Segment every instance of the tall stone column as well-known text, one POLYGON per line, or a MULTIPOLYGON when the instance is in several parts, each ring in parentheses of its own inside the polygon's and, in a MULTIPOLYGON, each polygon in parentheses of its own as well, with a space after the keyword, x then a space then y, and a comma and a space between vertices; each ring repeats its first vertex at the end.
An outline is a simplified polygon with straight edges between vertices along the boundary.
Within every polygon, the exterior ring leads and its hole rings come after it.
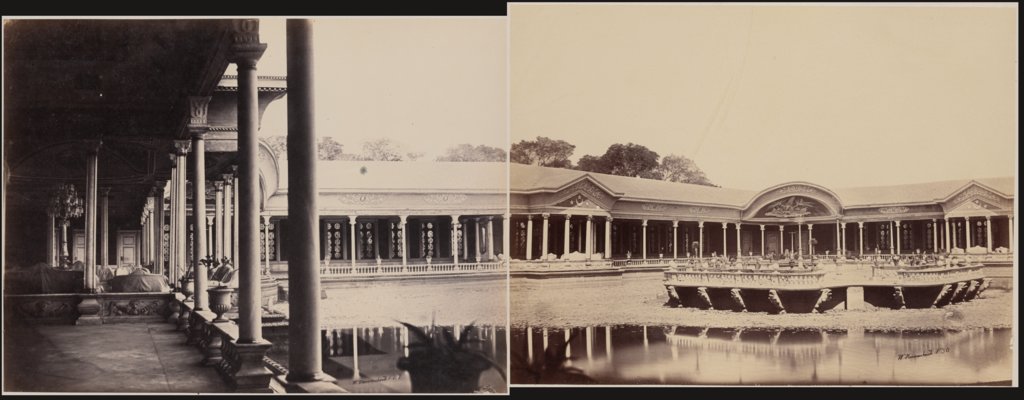
POLYGON ((486 221, 487 239, 487 250, 486 255, 487 261, 493 261, 495 256, 494 247, 495 242, 494 238, 493 225, 493 217, 489 216, 485 217, 486 221))
POLYGON ((206 120, 207 107, 211 98, 207 96, 193 96, 189 98, 191 114, 188 129, 192 138, 193 160, 193 214, 194 238, 192 264, 195 272, 194 309, 198 311, 209 309, 207 288, 208 284, 208 279, 206 267, 200 260, 207 256, 206 247, 206 230, 201 228, 206 224, 206 206, 205 137, 208 127, 206 120))
POLYGON ((972 247, 972 239, 973 230, 970 221, 969 217, 965 217, 964 230, 964 234, 965 252, 972 247))
POLYGON ((356 216, 352 215, 348 217, 350 229, 350 243, 351 261, 351 265, 354 269, 356 266, 356 261, 359 257, 358 258, 357 245, 357 234, 356 230, 357 220, 356 216))
POLYGON ((541 258, 546 261, 549 253, 549 240, 548 236, 549 224, 549 220, 550 214, 546 213, 542 213, 542 253, 541 258))
POLYGON ((210 232, 213 245, 212 252, 216 260, 219 260, 225 256, 224 247, 224 234, 223 227, 225 226, 224 221, 224 183, 221 181, 212 181, 215 191, 214 202, 214 214, 212 217, 212 228, 210 232))
POLYGON ((643 218, 642 223, 642 259, 645 260, 647 259, 647 240, 648 220, 643 218))
POLYGON ((704 232, 703 228, 704 226, 704 221, 698 221, 699 235, 699 237, 698 258, 703 258, 703 250, 704 246, 703 242, 704 232))
POLYGON ((847 222, 841 222, 841 255, 845 258, 846 254, 848 250, 847 245, 846 226, 847 222))
POLYGON ((741 253, 742 249, 741 242, 741 225, 740 221, 735 223, 736 231, 736 248, 737 260, 742 255, 741 253))
POLYGON ((109 237, 110 233, 109 228, 109 188, 102 188, 99 192, 101 196, 100 206, 102 210, 100 245, 101 246, 100 251, 101 256, 99 265, 104 266, 110 265, 109 252, 109 237))
POLYGON ((482 231, 479 217, 473 219, 474 231, 474 259, 476 263, 481 263, 481 237, 482 231))
POLYGON ((1013 221, 1013 215, 1008 218, 1008 248, 1011 253, 1015 252, 1016 244, 1013 239, 1014 233, 1014 229, 1015 227, 1013 221))
POLYGON ((511 215, 510 213, 504 213, 500 218, 500 222, 502 226, 502 241, 501 239, 502 246, 500 254, 504 255, 504 259, 508 260, 510 244, 510 237, 511 215))
POLYGON ((604 246, 605 252, 604 258, 608 259, 612 259, 612 228, 613 218, 609 216, 605 220, 605 248, 604 246))
POLYGON ((570 253, 570 229, 571 219, 572 215, 566 214, 565 216, 564 229, 563 258, 570 253))
POLYGON ((238 268, 240 251, 239 234, 239 187, 237 166, 232 166, 233 192, 232 198, 233 202, 232 213, 232 222, 233 226, 232 231, 232 259, 237 269, 238 268))
POLYGON ((180 290, 178 279, 181 273, 177 266, 177 231, 178 227, 177 220, 177 182, 178 174, 176 165, 177 155, 172 152, 171 157, 172 168, 169 184, 168 224, 168 262, 167 266, 172 287, 176 288, 180 290))
POLYGON ((673 232, 673 246, 672 244, 673 252, 673 259, 678 259, 678 225, 679 221, 674 219, 672 224, 673 232))
MULTIPOLYGON (((237 108, 238 146, 238 165, 234 175, 237 207, 235 211, 237 222, 238 257, 234 260, 238 269, 239 278, 238 317, 239 336, 235 343, 242 366, 235 375, 236 387, 263 392, 269 387, 270 372, 262 364, 262 356, 272 345, 262 337, 261 280, 259 226, 261 200, 258 159, 258 136, 259 121, 257 97, 257 64, 267 45, 260 43, 258 20, 236 20, 234 24, 233 41, 230 47, 229 61, 236 64, 238 77, 237 108)), ((308 287, 306 281, 295 280, 289 275, 289 281, 296 284, 289 293, 289 301, 303 302, 302 289, 315 290, 319 293, 317 280, 314 287, 308 287)), ((284 232, 276 232, 279 241, 283 234, 295 237, 297 241, 317 243, 315 234, 310 237, 284 232)), ((289 165, 304 172, 301 157, 289 160, 289 165)), ((300 87, 296 96, 290 96, 289 105, 295 102, 302 104, 302 93, 300 87)), ((292 190, 302 191, 304 187, 289 180, 289 201, 292 190)), ((269 274, 270 255, 269 247, 265 247, 267 268, 269 274)), ((309 266, 293 267, 289 266, 289 273, 309 266)), ((293 118, 289 107, 289 134, 293 118)), ((266 235, 264 245, 269 246, 270 237, 266 235)), ((314 268, 312 273, 318 277, 318 270, 314 268)), ((288 86, 292 87, 290 71, 288 86)), ((267 216, 265 226, 269 224, 271 219, 267 216)), ((302 325, 303 319, 299 317, 297 323, 302 325)), ((319 325, 314 328, 304 325, 319 332, 319 325)), ((294 144, 288 143, 289 153, 294 144)), ((301 337, 295 341, 302 344, 301 337)), ((294 207, 289 203, 289 211, 294 207)))
POLYGON ((859 256, 863 258, 864 250, 864 221, 858 221, 858 234, 859 256))
MULTIPOLYGON (((84 282, 83 282, 86 293, 93 294, 97 292, 98 280, 96 275, 97 251, 97 205, 98 195, 97 191, 98 175, 98 152, 101 144, 97 141, 94 145, 92 143, 87 151, 86 170, 86 187, 85 232, 86 240, 84 282)), ((103 323, 98 314, 102 307, 94 295, 85 295, 76 307, 80 317, 75 321, 76 325, 95 325, 103 323)))
MULTIPOLYGON (((320 327, 320 280, 317 263, 318 245, 318 223, 317 148, 315 127, 313 33, 312 20, 290 19, 286 22, 287 61, 287 82, 289 91, 287 148, 289 164, 288 181, 288 209, 290 244, 288 276, 291 289, 289 296, 289 372, 286 379, 291 383, 329 381, 335 380, 322 372, 322 361, 320 327)), ((251 97, 247 100, 252 132, 255 140, 257 117, 255 59, 252 58, 248 81, 251 97)), ((319 391, 334 385, 328 385, 309 390, 297 385, 302 391, 319 391)), ((260 45, 259 54, 266 45, 260 45)))
POLYGON ((938 234, 939 228, 937 222, 934 217, 931 221, 932 235, 933 241, 933 253, 938 253, 938 234))
POLYGON ((960 244, 963 242, 959 239, 961 223, 954 221, 953 224, 953 229, 951 233, 952 246, 955 248, 959 248, 960 244))
POLYGON ((802 228, 800 223, 796 223, 797 229, 797 258, 801 260, 803 255, 802 250, 802 228))
POLYGON ((992 252, 992 240, 991 219, 989 216, 985 216, 986 236, 986 247, 988 252, 992 252))
POLYGON ((86 292, 95 293, 97 289, 96 269, 97 261, 96 253, 97 247, 97 239, 98 187, 97 189, 98 177, 98 160, 99 144, 88 148, 87 158, 86 180, 87 178, 86 192, 85 229, 86 244, 85 283, 86 292))
POLYGON ((407 222, 407 215, 399 215, 400 225, 400 238, 401 244, 402 262, 402 266, 407 267, 408 251, 407 236, 406 232, 407 222))
POLYGON ((533 229, 532 214, 527 214, 526 238, 526 242, 525 259, 528 260, 532 260, 532 259, 533 229))
POLYGON ((223 238, 223 246, 224 252, 223 256, 231 259, 234 266, 237 267, 237 260, 234 256, 235 246, 233 238, 234 238, 233 232, 234 228, 233 222, 234 206, 233 208, 234 189, 233 174, 223 174, 222 179, 224 183, 224 221, 221 227, 224 231, 223 238))
POLYGON ((55 267, 59 265, 57 258, 58 250, 56 242, 56 224, 57 222, 54 214, 48 211, 47 213, 48 227, 46 236, 47 244, 47 261, 50 266, 55 267))
POLYGON ((459 215, 451 215, 452 222, 452 226, 451 245, 454 264, 458 267, 459 261, 459 239, 458 235, 460 227, 459 219, 459 215))
POLYGON ((462 240, 463 260, 469 262, 470 259, 469 254, 470 245, 469 247, 469 234, 470 224, 471 218, 467 218, 461 223, 462 233, 462 240))
POLYGON ((807 224, 808 228, 809 246, 809 254, 812 258, 814 254, 813 233, 813 224, 808 223, 810 224, 807 224))
POLYGON ((204 257, 208 257, 212 255, 216 258, 216 254, 211 254, 216 247, 216 230, 215 232, 216 217, 213 215, 208 215, 204 218, 206 223, 204 228, 206 237, 205 250, 204 257))
POLYGON ((722 247, 722 256, 727 256, 727 227, 728 223, 726 222, 722 222, 722 234, 723 240, 722 247))
POLYGON ((761 237, 760 244, 760 254, 763 258, 765 255, 765 232, 766 226, 763 224, 759 224, 761 237))
POLYGON ((593 216, 587 214, 586 219, 586 244, 585 248, 586 254, 587 259, 590 260, 593 252, 593 240, 592 236, 593 221, 592 223, 593 216))
POLYGON ((186 190, 187 176, 187 155, 191 148, 191 140, 175 140, 177 164, 176 196, 176 205, 175 216, 176 222, 175 255, 176 267, 179 276, 184 276, 187 272, 188 257, 186 252, 188 248, 188 231, 186 213, 187 194, 186 190))
POLYGON ((949 218, 944 215, 944 241, 946 252, 950 252, 951 248, 950 224, 949 218))

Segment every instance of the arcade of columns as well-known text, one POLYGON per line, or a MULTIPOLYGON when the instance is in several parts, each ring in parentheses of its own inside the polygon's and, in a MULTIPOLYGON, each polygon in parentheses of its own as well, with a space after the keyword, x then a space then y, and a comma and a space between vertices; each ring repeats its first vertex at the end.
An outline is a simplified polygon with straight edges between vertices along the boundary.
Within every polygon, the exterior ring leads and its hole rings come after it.
MULTIPOLYGON (((188 227, 208 227, 207 214, 198 212, 186 215, 186 182, 193 184, 193 210, 206 210, 205 136, 208 129, 206 114, 210 96, 189 97, 190 118, 187 125, 189 140, 175 140, 171 160, 169 223, 167 232, 163 232, 163 185, 158 181, 148 197, 141 216, 143 242, 140 260, 145 264, 156 261, 156 272, 160 272, 163 253, 161 237, 167 234, 169 275, 172 281, 184 274, 186 264, 195 270, 193 311, 209 310, 205 266, 197 261, 206 256, 208 245, 218 259, 232 253, 239 271, 238 334, 233 345, 243 365, 237 375, 270 376, 261 359, 271 344, 262 338, 259 230, 259 173, 257 163, 258 104, 255 67, 267 46, 259 41, 258 20, 236 20, 229 61, 238 66, 238 167, 236 172, 217 181, 211 241, 207 243, 206 229, 193 229, 188 240, 188 227), (191 165, 186 165, 186 155, 193 152, 191 165)), ((290 163, 289 222, 314 226, 319 217, 316 207, 315 138, 312 128, 312 42, 311 21, 290 19, 287 23, 289 107, 289 140, 296 138, 309 146, 289 146, 290 160, 310 160, 290 163), (293 199, 306 205, 293 206, 293 199), (296 113, 293 108, 307 108, 296 113)), ((293 240, 295 261, 289 261, 289 278, 292 283, 290 323, 289 382, 296 383, 334 380, 321 372, 320 331, 308 327, 319 326, 319 271, 316 263, 317 245, 314 240, 293 240)), ((107 265, 106 245, 97 259, 97 235, 106 243, 108 236, 106 190, 101 203, 97 184, 100 143, 96 142, 87 150, 85 205, 85 289, 89 294, 98 292, 97 264, 107 265), (97 214, 103 207, 102 233, 97 230, 97 214)), ((87 297, 77 306, 83 315, 95 315, 99 306, 95 298, 87 297)), ((48 243, 54 243, 54 229, 50 229, 48 243)), ((78 323, 94 323, 83 317, 78 323)), ((66 232, 63 238, 66 249, 66 232)))
MULTIPOLYGON (((544 254, 554 253, 559 257, 572 252, 579 252, 589 260, 597 253, 605 259, 620 258, 648 259, 671 258, 725 254, 735 256, 743 243, 740 232, 750 232, 749 245, 743 255, 767 256, 767 246, 803 255, 823 254, 826 247, 821 246, 816 249, 804 238, 831 239, 832 245, 827 248, 831 254, 863 255, 876 253, 895 254, 912 253, 916 250, 935 253, 946 252, 950 249, 983 246, 990 252, 994 251, 993 220, 1005 218, 1007 228, 1014 226, 1012 217, 952 217, 940 219, 905 221, 857 221, 857 234, 848 236, 847 227, 854 222, 838 221, 832 223, 758 224, 737 222, 624 219, 607 216, 556 214, 543 213, 539 214, 515 214, 512 219, 517 241, 513 242, 513 259, 542 260, 544 254), (722 233, 720 242, 705 236, 705 224, 720 224, 722 233), (778 247, 767 245, 766 231, 778 227, 778 247), (826 226, 829 232, 827 237, 814 233, 815 226, 826 226), (535 244, 536 220, 540 220, 540 245, 535 244), (562 236, 553 231, 556 218, 561 226, 562 236), (697 242, 696 252, 686 244, 697 242), (744 225, 760 228, 744 230, 744 225), (640 235, 631 235, 631 229, 640 235), (755 239, 759 230, 760 241, 755 239), (598 239, 603 236, 603 243, 598 239)), ((1012 248, 1013 238, 1012 229, 1003 229, 1006 233, 1006 248, 1012 248)))
MULTIPOLYGON (((461 262, 493 262, 501 252, 500 239, 496 239, 495 229, 499 224, 503 230, 507 225, 503 222, 506 217, 501 215, 463 217, 459 215, 443 216, 423 216, 401 215, 391 217, 353 216, 343 217, 325 217, 322 226, 323 260, 348 261, 354 268, 361 259, 374 263, 378 259, 392 261, 400 258, 403 266, 408 265, 410 258, 421 259, 431 258, 441 262, 449 260, 457 265, 461 262), (379 224, 383 224, 390 236, 377 237, 379 224), (443 247, 440 241, 450 239, 443 247), (416 249, 411 249, 410 244, 416 245, 416 249), (442 231, 448 238, 441 236, 442 231)), ((268 217, 264 217, 264 237, 270 237, 268 217)), ((266 256, 267 268, 270 261, 266 256)), ((269 248, 263 252, 269 254, 269 248)))

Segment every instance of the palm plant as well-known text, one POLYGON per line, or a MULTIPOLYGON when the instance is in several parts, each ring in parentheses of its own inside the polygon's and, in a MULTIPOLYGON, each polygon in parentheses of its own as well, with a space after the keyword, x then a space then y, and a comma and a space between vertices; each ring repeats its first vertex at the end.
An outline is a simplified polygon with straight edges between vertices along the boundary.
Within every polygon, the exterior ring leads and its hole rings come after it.
POLYGON ((459 340, 454 339, 452 331, 434 326, 428 332, 412 324, 401 322, 418 341, 408 344, 409 356, 400 358, 397 367, 410 373, 413 392, 424 393, 470 393, 479 389, 479 378, 481 373, 491 368, 497 369, 503 380, 507 380, 504 370, 482 351, 467 346, 471 343, 481 343, 481 339, 471 339, 470 335, 475 328, 472 323, 461 330, 459 340))

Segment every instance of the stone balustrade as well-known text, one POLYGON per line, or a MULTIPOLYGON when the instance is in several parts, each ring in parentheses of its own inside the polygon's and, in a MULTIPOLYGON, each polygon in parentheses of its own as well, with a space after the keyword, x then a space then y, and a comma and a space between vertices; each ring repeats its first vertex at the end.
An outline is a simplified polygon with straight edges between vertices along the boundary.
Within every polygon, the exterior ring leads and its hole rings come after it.
POLYGON ((321 267, 321 277, 371 276, 412 276, 435 275, 455 275, 488 272, 506 272, 506 264, 500 260, 495 262, 471 263, 461 263, 457 264, 451 263, 409 264, 404 266, 400 264, 359 264, 354 267, 349 264, 330 265, 321 267))
POLYGON ((719 271, 671 271, 665 272, 665 284, 670 285, 704 287, 731 288, 776 289, 802 290, 809 289, 817 289, 824 286, 826 273, 821 271, 815 272, 747 272, 738 270, 726 271, 719 271))
POLYGON ((239 336, 238 327, 234 322, 213 322, 215 314, 206 310, 195 311, 193 302, 175 299, 180 314, 176 322, 187 338, 186 343, 194 345, 205 355, 201 363, 215 368, 232 390, 241 392, 269 393, 273 391, 271 381, 275 374, 268 368, 266 354, 272 345, 266 340, 258 343, 236 343, 239 336))

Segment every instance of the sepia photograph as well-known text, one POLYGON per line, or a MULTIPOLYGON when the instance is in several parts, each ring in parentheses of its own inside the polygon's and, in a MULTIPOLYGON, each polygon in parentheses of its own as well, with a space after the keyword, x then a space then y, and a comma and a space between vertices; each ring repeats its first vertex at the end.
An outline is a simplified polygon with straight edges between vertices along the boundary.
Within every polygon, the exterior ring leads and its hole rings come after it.
POLYGON ((307 19, 27 18, 3 20, 4 318, 3 393, 508 393, 507 194, 507 20, 503 17, 344 17, 307 19))
POLYGON ((510 212, 511 380, 514 385, 911 385, 1017 386, 1015 214, 1017 179, 1017 5, 653 4, 542 4, 510 3, 510 212))

